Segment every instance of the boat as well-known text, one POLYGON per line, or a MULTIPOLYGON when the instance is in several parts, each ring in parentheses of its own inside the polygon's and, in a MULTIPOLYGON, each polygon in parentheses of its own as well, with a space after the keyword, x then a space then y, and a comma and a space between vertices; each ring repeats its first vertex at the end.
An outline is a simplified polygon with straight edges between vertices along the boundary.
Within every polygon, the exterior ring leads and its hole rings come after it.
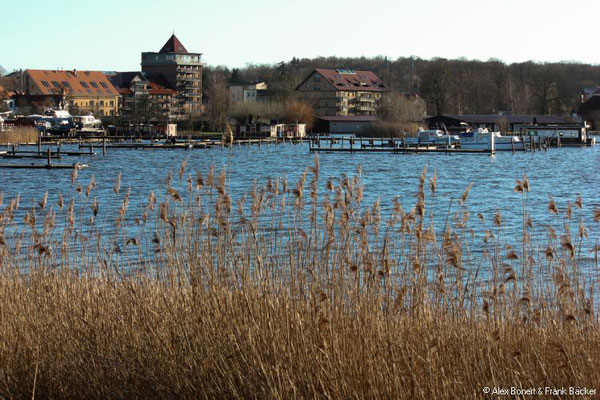
POLYGON ((450 135, 441 130, 430 130, 420 129, 416 137, 410 137, 406 138, 406 144, 410 146, 419 145, 448 145, 453 147, 455 144, 459 142, 459 135, 450 135))
POLYGON ((40 122, 44 123, 45 122, 49 123, 50 127, 46 129, 47 132, 52 134, 67 135, 71 132, 74 127, 73 120, 71 116, 67 110, 57 109, 46 109, 42 116, 34 115, 26 117, 34 119, 39 123, 40 122))
POLYGON ((91 114, 87 115, 79 116, 74 116, 73 119, 74 124, 78 132, 84 134, 100 134, 104 133, 104 129, 102 125, 102 122, 91 114))
POLYGON ((494 147, 496 151, 501 151, 503 150, 510 151, 520 146, 522 142, 520 138, 515 136, 504 136, 499 132, 491 132, 486 128, 477 128, 479 129, 464 132, 459 135, 459 144, 462 149, 475 149, 490 150, 492 137, 494 138, 494 147))

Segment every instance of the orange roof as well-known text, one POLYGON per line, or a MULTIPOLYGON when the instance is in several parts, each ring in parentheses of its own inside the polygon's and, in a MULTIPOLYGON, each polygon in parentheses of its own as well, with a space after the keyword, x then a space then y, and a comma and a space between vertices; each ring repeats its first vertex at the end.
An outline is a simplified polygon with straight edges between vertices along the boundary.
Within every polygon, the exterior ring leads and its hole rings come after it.
POLYGON ((75 97, 79 96, 118 95, 118 91, 103 72, 99 71, 79 71, 75 70, 71 71, 59 70, 35 70, 29 69, 25 71, 32 82, 42 94, 47 95, 60 93, 63 89, 75 97))

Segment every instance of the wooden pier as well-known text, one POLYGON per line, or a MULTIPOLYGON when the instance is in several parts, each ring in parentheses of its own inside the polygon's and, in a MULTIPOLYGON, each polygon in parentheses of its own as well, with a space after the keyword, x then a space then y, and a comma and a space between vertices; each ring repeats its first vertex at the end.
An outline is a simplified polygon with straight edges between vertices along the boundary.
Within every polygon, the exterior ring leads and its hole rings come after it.
POLYGON ((76 169, 81 169, 88 168, 88 164, 80 164, 76 163, 71 165, 65 164, 49 164, 51 165, 45 164, 0 164, 0 169, 71 169, 69 170, 76 169))
POLYGON ((516 153, 521 152, 546 150, 549 147, 542 143, 537 143, 532 138, 528 141, 513 142, 512 147, 508 149, 497 150, 493 135, 489 148, 485 149, 473 149, 461 148, 453 144, 448 143, 432 144, 425 144, 411 143, 401 138, 380 138, 321 136, 317 136, 310 139, 309 150, 311 153, 316 152, 344 152, 355 153, 359 152, 386 153, 402 154, 417 153, 423 154, 434 153, 457 154, 455 153, 470 154, 483 154, 492 155, 499 151, 516 153))

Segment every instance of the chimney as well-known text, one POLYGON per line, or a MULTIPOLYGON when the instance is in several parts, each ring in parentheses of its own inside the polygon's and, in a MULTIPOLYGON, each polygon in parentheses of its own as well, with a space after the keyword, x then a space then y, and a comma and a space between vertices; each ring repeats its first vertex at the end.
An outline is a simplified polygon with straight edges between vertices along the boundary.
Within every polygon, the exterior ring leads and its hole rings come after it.
POLYGON ((77 74, 77 70, 75 69, 73 69, 73 74, 76 78, 77 74))

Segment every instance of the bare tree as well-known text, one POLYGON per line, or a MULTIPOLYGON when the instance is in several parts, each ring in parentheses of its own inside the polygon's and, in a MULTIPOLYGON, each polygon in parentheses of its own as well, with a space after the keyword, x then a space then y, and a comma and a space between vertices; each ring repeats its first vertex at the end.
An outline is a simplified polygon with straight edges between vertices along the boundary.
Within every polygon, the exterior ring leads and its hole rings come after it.
POLYGON ((429 64, 424 72, 422 79, 421 91, 429 106, 430 111, 439 115, 447 111, 449 101, 451 97, 451 82, 447 60, 443 59, 437 59, 429 63, 429 64))
POLYGON ((8 71, 1 65, 0 66, 0 77, 7 75, 8 71))
POLYGON ((223 74, 211 73, 206 81, 206 96, 207 100, 206 117, 210 129, 221 133, 225 128, 227 121, 227 116, 229 105, 229 97, 227 89, 226 77, 223 74))
POLYGON ((308 129, 311 129, 314 123, 315 118, 313 109, 310 104, 302 101, 296 100, 292 100, 286 104, 283 114, 282 119, 287 123, 304 123, 308 129))
POLYGON ((560 104, 559 99, 557 86, 555 80, 554 74, 546 68, 539 68, 539 70, 534 74, 531 85, 535 106, 535 111, 542 115, 548 115, 556 112, 560 104))
POLYGON ((420 96, 413 94, 405 94, 394 91, 385 95, 379 104, 378 114, 382 120, 390 122, 414 122, 422 120, 426 115, 426 104, 420 96))

